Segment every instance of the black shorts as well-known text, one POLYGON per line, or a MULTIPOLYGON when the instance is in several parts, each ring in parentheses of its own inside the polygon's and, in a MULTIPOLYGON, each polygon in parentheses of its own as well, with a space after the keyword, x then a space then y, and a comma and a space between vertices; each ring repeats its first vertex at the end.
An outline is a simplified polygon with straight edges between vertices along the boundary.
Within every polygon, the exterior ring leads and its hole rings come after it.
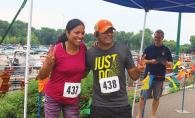
POLYGON ((119 107, 101 107, 90 105, 90 118, 132 118, 132 107, 130 105, 119 107))

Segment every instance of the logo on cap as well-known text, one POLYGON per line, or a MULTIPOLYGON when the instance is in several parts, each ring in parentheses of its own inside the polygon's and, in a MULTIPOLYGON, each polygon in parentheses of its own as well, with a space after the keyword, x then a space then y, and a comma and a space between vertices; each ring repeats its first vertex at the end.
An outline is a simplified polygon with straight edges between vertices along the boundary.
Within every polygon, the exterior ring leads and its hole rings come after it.
POLYGON ((99 21, 95 24, 94 30, 95 28, 95 33, 97 31, 103 33, 109 29, 110 28, 114 28, 112 29, 116 30, 113 26, 111 22, 107 20, 103 19, 99 21))

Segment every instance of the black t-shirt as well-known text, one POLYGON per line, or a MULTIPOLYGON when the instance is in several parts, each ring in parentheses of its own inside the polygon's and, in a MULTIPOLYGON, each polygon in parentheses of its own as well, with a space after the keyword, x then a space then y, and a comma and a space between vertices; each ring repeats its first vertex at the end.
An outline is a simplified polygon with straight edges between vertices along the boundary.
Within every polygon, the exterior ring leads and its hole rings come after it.
MULTIPOLYGON (((126 45, 115 42, 114 42, 113 46, 110 49, 106 50, 101 50, 98 46, 92 47, 86 51, 86 67, 88 67, 92 69, 94 77, 93 89, 92 104, 92 105, 96 106, 105 107, 117 107, 124 106, 129 104, 128 101, 126 90, 125 68, 130 69, 135 67, 132 57, 132 55, 129 49, 126 45), (108 77, 115 77, 113 76, 118 77, 118 78, 120 89, 117 91, 109 93, 102 93, 101 90, 100 85, 100 81, 102 78, 111 79, 108 77)), ((115 83, 111 81, 106 81, 109 83, 105 83, 106 87, 111 88, 115 87, 115 83)))

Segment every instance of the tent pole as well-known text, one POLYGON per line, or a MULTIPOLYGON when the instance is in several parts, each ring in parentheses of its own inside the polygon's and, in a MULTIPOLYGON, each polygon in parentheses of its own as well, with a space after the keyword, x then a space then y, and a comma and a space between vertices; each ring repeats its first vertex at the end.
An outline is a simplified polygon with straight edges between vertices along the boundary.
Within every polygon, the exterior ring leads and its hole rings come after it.
MULTIPOLYGON (((140 53, 139 52, 140 57, 142 57, 143 43, 144 41, 145 29, 146 22, 147 12, 145 12, 144 21, 143 29, 142 38, 141 44, 140 53)), ((136 85, 135 88, 134 97, 132 109, 132 116, 134 112, 135 100, 136 96, 137 84, 136 85)), ((137 79, 136 84, 138 82, 138 81, 137 79)), ((139 79, 140 81, 140 78, 139 79)))
POLYGON ((26 58, 26 62, 25 77, 25 92, 24 107, 24 118, 26 118, 27 114, 26 116, 27 112, 27 100, 28 86, 28 81, 29 67, 29 61, 28 63, 29 59, 30 46, 31 34, 31 28, 32 18, 32 14, 33 0, 30 0, 29 5, 30 3, 29 16, 28 28, 27 41, 27 49, 26 58))
MULTIPOLYGON (((182 13, 180 11, 179 14, 178 23, 177 36, 176 48, 175 61, 174 59, 174 64, 178 62, 177 61, 179 60, 179 53, 180 41, 180 37, 181 23, 181 17, 182 13)), ((178 73, 178 65, 173 71, 173 73, 178 73)))

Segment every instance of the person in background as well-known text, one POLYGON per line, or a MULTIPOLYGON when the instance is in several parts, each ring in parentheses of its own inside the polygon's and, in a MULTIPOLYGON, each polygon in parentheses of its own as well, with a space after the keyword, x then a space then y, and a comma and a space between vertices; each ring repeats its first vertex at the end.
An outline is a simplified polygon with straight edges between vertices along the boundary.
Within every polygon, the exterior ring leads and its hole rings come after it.
MULTIPOLYGON (((149 71, 151 73, 149 74, 155 75, 152 84, 146 93, 147 93, 146 97, 151 99, 151 95, 153 91, 153 96, 152 111, 151 118, 154 118, 159 104, 159 100, 162 94, 163 88, 163 81, 165 81, 166 67, 167 66, 171 66, 173 61, 170 49, 162 43, 162 41, 164 38, 164 33, 163 31, 159 29, 160 30, 156 30, 154 34, 154 41, 155 43, 146 47, 146 48, 144 51, 143 55, 146 54, 144 61, 146 64, 146 68, 144 74, 144 79, 147 75, 149 71)), ((139 112, 137 118, 141 118, 142 117, 142 113, 144 101, 144 98, 145 94, 142 95, 143 91, 143 89, 140 94, 139 108, 139 112)))
POLYGON ((53 48, 50 44, 50 51, 47 56, 45 62, 43 66, 40 70, 39 75, 40 79, 45 79, 50 73, 51 71, 51 75, 45 89, 45 117, 48 118, 55 118, 59 117, 62 109, 63 115, 65 117, 70 117, 79 118, 79 99, 78 95, 79 95, 81 91, 81 87, 80 85, 83 74, 85 70, 85 57, 86 47, 82 42, 85 36, 85 27, 82 21, 78 19, 71 19, 67 24, 65 32, 60 36, 59 36, 57 41, 56 42, 54 47, 53 48))
MULTIPOLYGON (((132 118, 131 107, 129 104, 127 96, 125 80, 125 68, 126 68, 131 79, 136 80, 138 79, 140 75, 144 70, 146 66, 143 60, 146 55, 142 58, 141 62, 138 55, 138 60, 137 67, 135 67, 132 57, 132 55, 129 49, 126 45, 118 43, 113 41, 114 35, 113 31, 115 29, 110 21, 104 19, 99 21, 95 25, 95 30, 94 35, 98 40, 98 45, 92 47, 86 51, 86 69, 92 69, 94 78, 93 79, 93 89, 92 102, 90 108, 90 117, 93 118, 132 118)), ((84 71, 84 76, 88 75, 88 71, 84 71)))

